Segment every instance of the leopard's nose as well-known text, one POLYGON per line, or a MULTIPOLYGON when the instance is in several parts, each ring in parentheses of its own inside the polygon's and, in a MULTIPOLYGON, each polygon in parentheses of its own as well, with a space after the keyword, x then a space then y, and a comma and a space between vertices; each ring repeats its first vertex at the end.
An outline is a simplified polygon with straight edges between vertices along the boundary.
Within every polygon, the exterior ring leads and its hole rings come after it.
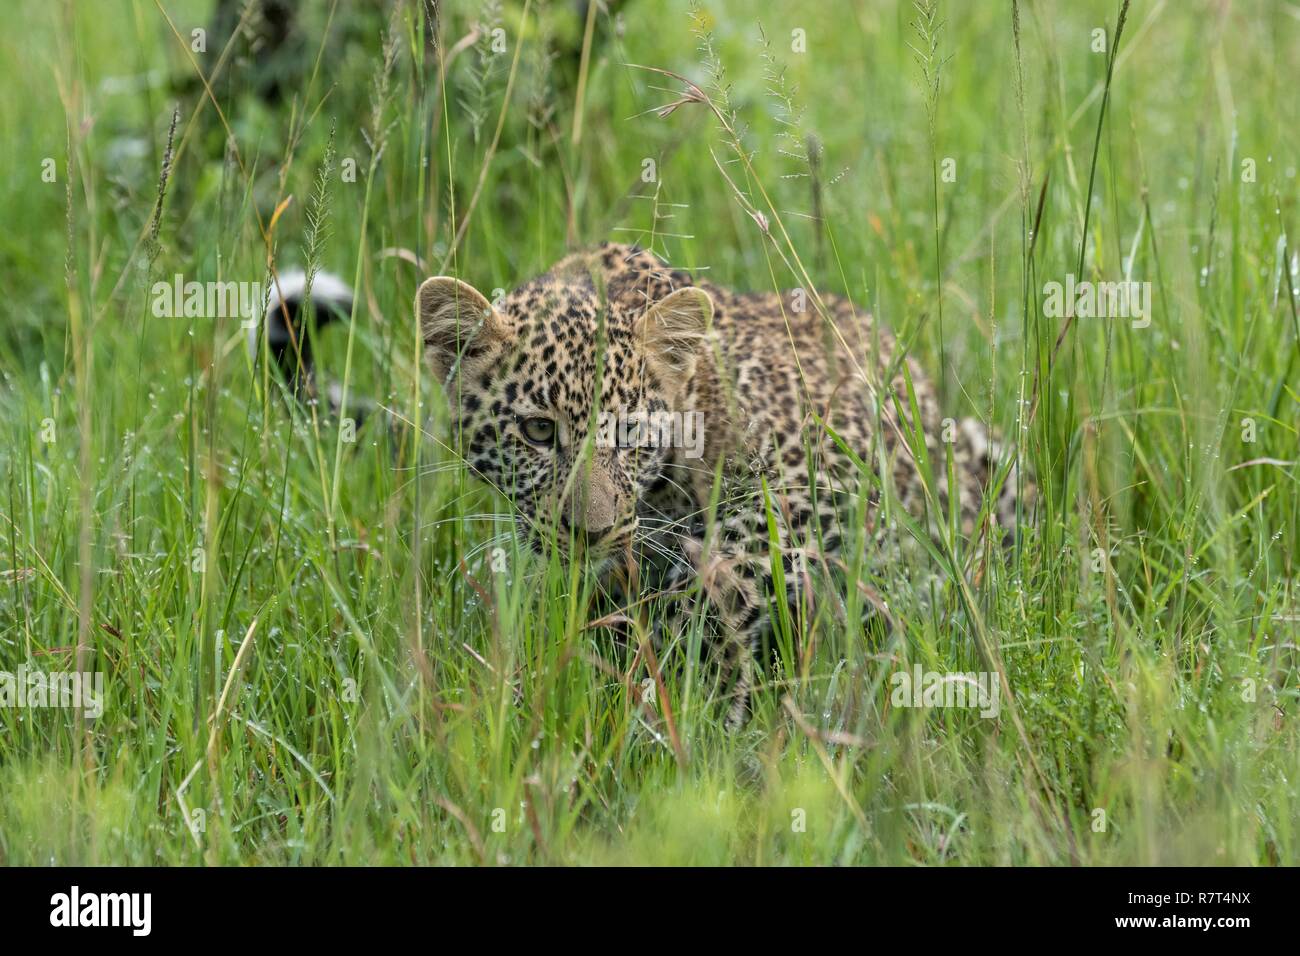
POLYGON ((608 525, 602 528, 581 527, 577 528, 572 527, 568 521, 560 520, 560 531, 566 537, 571 535, 577 540, 587 545, 596 545, 613 529, 614 525, 608 525))
POLYGON ((580 535, 583 539, 585 544, 589 546, 594 546, 600 543, 612 530, 613 526, 611 525, 600 529, 584 528, 579 531, 580 535))

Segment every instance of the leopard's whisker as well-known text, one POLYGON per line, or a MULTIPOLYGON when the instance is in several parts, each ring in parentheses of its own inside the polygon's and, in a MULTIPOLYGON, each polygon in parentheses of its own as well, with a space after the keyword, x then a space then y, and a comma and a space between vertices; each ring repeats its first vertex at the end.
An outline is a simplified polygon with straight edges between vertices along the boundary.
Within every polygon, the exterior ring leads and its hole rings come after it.
POLYGON ((512 523, 516 520, 513 516, 489 513, 479 514, 461 514, 427 523, 423 527, 436 527, 450 523, 465 521, 491 521, 499 523, 512 523))
POLYGON ((637 541, 636 544, 649 550, 670 561, 675 561, 679 560, 680 555, 675 555, 662 545, 649 538, 644 538, 637 541))
POLYGON ((485 551, 510 541, 515 537, 512 532, 504 532, 499 534, 491 536, 475 546, 463 555, 463 559, 467 564, 485 551))

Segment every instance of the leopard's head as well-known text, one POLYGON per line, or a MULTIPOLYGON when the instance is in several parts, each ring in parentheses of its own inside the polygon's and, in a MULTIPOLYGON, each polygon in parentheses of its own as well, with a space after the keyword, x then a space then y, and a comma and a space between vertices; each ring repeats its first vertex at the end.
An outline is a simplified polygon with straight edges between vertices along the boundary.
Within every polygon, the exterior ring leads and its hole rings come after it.
POLYGON ((476 473, 510 499, 539 552, 549 541, 566 551, 571 543, 602 557, 620 554, 632 543, 640 498, 659 481, 672 450, 665 439, 674 413, 683 413, 683 399, 701 356, 714 308, 708 294, 695 286, 680 289, 636 310, 606 299, 589 274, 570 272, 539 277, 492 304, 468 284, 451 277, 431 277, 420 286, 415 305, 430 367, 442 383, 451 406, 453 435, 459 452, 476 473))

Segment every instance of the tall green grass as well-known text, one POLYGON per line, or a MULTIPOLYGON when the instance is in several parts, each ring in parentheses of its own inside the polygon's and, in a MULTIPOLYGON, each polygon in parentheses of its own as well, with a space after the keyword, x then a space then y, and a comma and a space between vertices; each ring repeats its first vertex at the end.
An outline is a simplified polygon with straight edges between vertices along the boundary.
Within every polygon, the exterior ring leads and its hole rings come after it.
POLYGON ((0 141, 4 141, 0 434, 0 669, 102 670, 108 708, 93 722, 66 710, 0 708, 0 861, 7 863, 496 863, 1279 864, 1300 859, 1297 706, 1297 402, 1297 106, 1289 67, 1300 55, 1300 14, 1291 3, 1134 2, 1114 49, 1119 6, 1110 2, 898 3, 627 5, 584 22, 558 0, 456 6, 445 13, 441 62, 423 40, 424 6, 311 5, 300 72, 277 105, 253 97, 247 50, 191 52, 191 30, 208 25, 207 3, 134 0, 48 4, 18 0, 22 28, 0 36, 0 141), (992 421, 1040 488, 1016 546, 1004 552, 946 534, 898 560, 853 562, 846 591, 822 587, 765 674, 749 727, 727 735, 716 671, 700 663, 697 625, 649 659, 597 625, 588 569, 536 557, 509 532, 508 507, 454 461, 440 386, 423 376, 410 302, 423 277, 450 271, 490 294, 540 272, 572 246, 607 239, 639 242, 726 285, 843 294, 893 328, 943 387, 944 415, 992 421), (324 372, 388 408, 348 440, 322 409, 294 405, 231 319, 153 317, 149 287, 159 279, 263 281, 270 252, 280 266, 319 265, 357 284, 356 322, 320 336, 324 372), (996 721, 967 710, 893 707, 890 675, 914 664, 936 672, 999 671, 1011 693, 996 721), (1152 325, 1044 315, 1043 284, 1066 277, 1152 282, 1152 325), (157 200, 175 102, 180 109, 162 203, 157 200), (865 628, 856 623, 865 604, 888 608, 865 628), (918 32, 936 45, 918 65, 918 32))

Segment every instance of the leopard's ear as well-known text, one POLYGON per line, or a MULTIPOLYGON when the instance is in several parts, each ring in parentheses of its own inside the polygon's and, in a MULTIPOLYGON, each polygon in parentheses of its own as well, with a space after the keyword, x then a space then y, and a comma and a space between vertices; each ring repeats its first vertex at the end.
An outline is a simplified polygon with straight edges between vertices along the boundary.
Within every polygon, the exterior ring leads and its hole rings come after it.
POLYGON ((693 374, 696 361, 702 350, 711 325, 713 314, 713 303, 707 292, 697 287, 686 287, 673 292, 652 305, 639 320, 636 331, 637 339, 653 360, 667 372, 684 380, 693 374))
POLYGON ((461 358, 475 358, 505 339, 505 323, 486 298, 470 285, 453 277, 439 276, 427 279, 420 286, 415 299, 415 312, 418 319, 428 359, 435 375, 444 382, 461 358))

